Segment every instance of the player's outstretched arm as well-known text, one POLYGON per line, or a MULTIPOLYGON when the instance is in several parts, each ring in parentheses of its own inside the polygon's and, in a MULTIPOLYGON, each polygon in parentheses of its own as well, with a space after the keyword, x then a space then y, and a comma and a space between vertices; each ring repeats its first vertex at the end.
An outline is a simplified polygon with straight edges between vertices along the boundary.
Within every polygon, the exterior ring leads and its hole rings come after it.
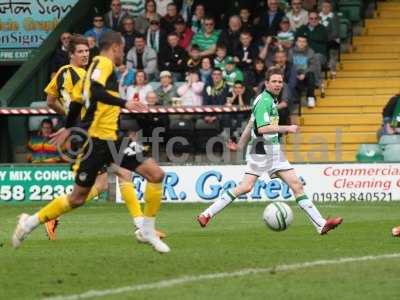
POLYGON ((265 126, 259 127, 257 130, 259 134, 264 134, 283 133, 294 133, 298 132, 299 128, 297 125, 291 125, 287 126, 283 125, 282 126, 276 125, 267 125, 265 126))
POLYGON ((91 88, 91 93, 93 100, 104 103, 109 105, 118 106, 122 108, 126 108, 127 101, 121 98, 113 96, 108 92, 107 91, 103 85, 95 81, 92 81, 91 88))
POLYGON ((250 119, 247 124, 244 131, 243 132, 239 140, 238 144, 238 148, 240 149, 244 149, 249 141, 251 137, 251 133, 252 125, 253 122, 251 118, 250 119))

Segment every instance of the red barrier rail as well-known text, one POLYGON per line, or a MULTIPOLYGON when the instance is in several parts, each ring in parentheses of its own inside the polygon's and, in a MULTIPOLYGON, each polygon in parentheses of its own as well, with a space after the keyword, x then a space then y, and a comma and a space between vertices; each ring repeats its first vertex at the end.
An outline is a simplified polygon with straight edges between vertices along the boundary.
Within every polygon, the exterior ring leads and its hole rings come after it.
MULTIPOLYGON (((148 113, 157 114, 196 114, 219 113, 249 112, 251 108, 250 106, 182 106, 178 107, 170 106, 157 106, 146 109, 148 110, 143 112, 134 111, 130 111, 126 109, 122 109, 122 113, 127 114, 150 114, 148 113)), ((45 107, 41 108, 12 108, 8 107, 6 108, 0 108, 0 115, 12 116, 31 115, 57 115, 57 113, 53 110, 45 107)))

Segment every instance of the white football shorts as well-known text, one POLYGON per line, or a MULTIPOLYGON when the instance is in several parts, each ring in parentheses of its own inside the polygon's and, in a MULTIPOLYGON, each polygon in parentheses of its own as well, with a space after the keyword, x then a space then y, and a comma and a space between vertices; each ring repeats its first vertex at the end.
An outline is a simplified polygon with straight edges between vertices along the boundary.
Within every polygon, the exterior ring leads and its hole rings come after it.
POLYGON ((293 169, 292 165, 289 163, 284 154, 280 149, 279 145, 278 147, 268 147, 268 154, 256 154, 246 153, 246 160, 247 164, 245 173, 247 174, 254 175, 259 177, 268 172, 269 177, 272 178, 276 177, 276 173, 279 171, 289 170, 293 169))

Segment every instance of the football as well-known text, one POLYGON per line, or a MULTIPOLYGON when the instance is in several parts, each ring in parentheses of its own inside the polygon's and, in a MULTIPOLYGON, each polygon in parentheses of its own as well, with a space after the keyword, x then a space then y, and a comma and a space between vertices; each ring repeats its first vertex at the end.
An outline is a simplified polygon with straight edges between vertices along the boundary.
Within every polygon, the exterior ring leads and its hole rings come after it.
POLYGON ((286 203, 280 202, 275 202, 268 205, 265 209, 263 213, 263 219, 266 225, 271 229, 275 231, 281 231, 286 230, 293 220, 293 213, 290 207, 286 203))

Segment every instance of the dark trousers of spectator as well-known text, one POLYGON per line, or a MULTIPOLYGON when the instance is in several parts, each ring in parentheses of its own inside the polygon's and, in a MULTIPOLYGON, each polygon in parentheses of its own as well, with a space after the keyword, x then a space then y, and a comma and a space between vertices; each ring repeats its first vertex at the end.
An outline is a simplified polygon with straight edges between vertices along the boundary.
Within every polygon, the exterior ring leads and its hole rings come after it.
POLYGON ((300 81, 300 80, 297 81, 296 90, 298 98, 299 100, 303 91, 307 91, 306 92, 307 99, 309 97, 314 97, 315 99, 315 92, 314 92, 316 84, 315 81, 315 77, 313 73, 311 72, 307 72, 305 75, 305 76, 304 80, 300 81))
POLYGON ((219 118, 221 126, 223 130, 229 130, 230 139, 235 142, 237 142, 237 141, 240 136, 241 132, 240 132, 239 136, 235 136, 235 131, 242 126, 242 123, 247 121, 248 119, 248 115, 246 114, 240 113, 235 115, 227 114, 221 115, 219 118))
POLYGON ((330 71, 336 72, 336 65, 337 65, 340 48, 340 44, 333 40, 328 43, 328 55, 329 55, 328 59, 328 63, 330 71))

